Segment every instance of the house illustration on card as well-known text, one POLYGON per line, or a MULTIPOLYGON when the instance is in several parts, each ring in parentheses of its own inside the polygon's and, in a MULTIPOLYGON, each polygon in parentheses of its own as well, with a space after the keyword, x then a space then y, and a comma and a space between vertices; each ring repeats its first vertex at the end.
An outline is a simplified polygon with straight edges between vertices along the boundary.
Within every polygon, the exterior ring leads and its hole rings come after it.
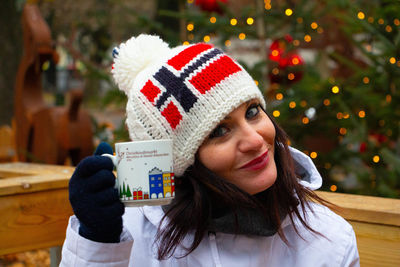
POLYGON ((164 197, 163 184, 163 174, 162 170, 161 170, 156 167, 153 168, 153 169, 149 171, 149 178, 150 198, 153 199, 158 198, 162 198, 164 197))
POLYGON ((163 184, 164 196, 167 197, 171 197, 175 195, 175 186, 174 177, 174 173, 170 172, 164 172, 163 175, 163 184))
POLYGON ((149 170, 149 179, 150 197, 151 199, 169 197, 175 196, 175 188, 174 173, 169 171, 170 172, 164 172, 155 166, 150 172, 149 170))

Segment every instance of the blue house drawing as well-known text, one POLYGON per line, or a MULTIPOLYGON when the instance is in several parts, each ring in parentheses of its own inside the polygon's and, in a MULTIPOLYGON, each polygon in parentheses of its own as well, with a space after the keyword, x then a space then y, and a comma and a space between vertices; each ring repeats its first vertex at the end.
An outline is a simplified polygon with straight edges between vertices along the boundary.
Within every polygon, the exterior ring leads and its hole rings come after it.
POLYGON ((150 193, 150 197, 151 199, 158 198, 164 198, 163 189, 163 174, 162 170, 161 170, 156 167, 153 168, 153 169, 149 171, 149 181, 150 193))

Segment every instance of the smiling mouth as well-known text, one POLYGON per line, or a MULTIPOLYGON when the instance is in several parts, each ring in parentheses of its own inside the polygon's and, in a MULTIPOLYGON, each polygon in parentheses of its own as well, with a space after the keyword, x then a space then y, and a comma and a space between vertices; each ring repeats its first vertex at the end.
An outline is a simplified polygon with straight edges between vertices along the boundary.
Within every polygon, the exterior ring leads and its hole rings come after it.
POLYGON ((269 150, 268 150, 265 152, 260 156, 252 160, 241 167, 240 168, 240 169, 257 170, 264 168, 267 164, 269 160, 269 158, 268 154, 269 150))

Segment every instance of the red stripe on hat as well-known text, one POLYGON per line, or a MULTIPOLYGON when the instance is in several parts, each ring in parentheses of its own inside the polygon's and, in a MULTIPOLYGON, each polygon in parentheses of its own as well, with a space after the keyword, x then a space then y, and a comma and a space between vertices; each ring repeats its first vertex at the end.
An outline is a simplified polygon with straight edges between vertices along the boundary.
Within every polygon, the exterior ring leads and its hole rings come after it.
POLYGON ((161 90, 156 86, 149 80, 148 80, 141 90, 140 92, 144 94, 149 101, 154 104, 154 100, 161 92, 161 90))
POLYGON ((189 47, 185 49, 169 60, 168 61, 167 63, 174 68, 179 71, 180 70, 195 57, 199 54, 213 47, 212 45, 208 44, 201 43, 189 47))
POLYGON ((177 125, 178 125, 182 118, 182 116, 177 108, 171 101, 167 106, 161 113, 167 120, 172 128, 173 129, 175 129, 177 125))
POLYGON ((242 69, 228 56, 224 55, 217 60, 213 62, 209 65, 203 70, 196 75, 191 78, 190 83, 202 94, 203 94, 218 83, 230 75, 237 72, 242 69))

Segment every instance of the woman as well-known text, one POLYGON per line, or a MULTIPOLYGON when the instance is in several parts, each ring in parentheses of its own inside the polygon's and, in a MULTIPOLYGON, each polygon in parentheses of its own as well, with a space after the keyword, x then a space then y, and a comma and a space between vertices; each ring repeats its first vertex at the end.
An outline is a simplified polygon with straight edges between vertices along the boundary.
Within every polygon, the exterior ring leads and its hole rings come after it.
POLYGON ((62 256, 62 266, 286 266, 360 266, 354 231, 347 222, 324 206, 325 202, 312 191, 320 187, 322 180, 311 160, 301 152, 287 146, 287 136, 264 111, 266 105, 260 92, 249 74, 237 63, 218 49, 206 44, 197 44, 170 49, 162 40, 155 36, 139 35, 122 44, 114 53, 115 58, 112 73, 120 89, 125 91, 128 97, 127 112, 127 125, 132 140, 158 139, 172 138, 174 143, 174 169, 176 177, 176 196, 172 204, 162 207, 124 208, 114 188, 115 178, 112 172, 113 166, 110 159, 96 155, 113 152, 106 143, 99 146, 94 156, 84 159, 77 167, 70 181, 70 199, 75 215, 70 220, 62 256))

